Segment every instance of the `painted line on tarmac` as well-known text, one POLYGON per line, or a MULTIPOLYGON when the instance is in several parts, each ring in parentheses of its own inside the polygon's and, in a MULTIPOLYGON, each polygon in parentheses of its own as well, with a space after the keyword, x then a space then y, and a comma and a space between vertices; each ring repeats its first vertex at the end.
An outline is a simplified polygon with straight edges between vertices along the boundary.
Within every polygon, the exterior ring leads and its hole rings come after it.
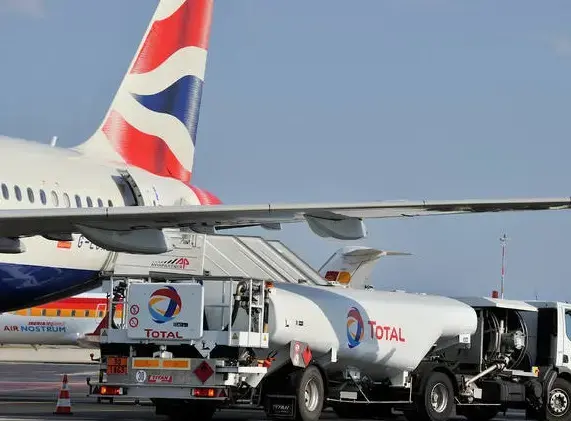
POLYGON ((38 420, 38 418, 36 417, 23 418, 19 418, 7 416, 0 416, 0 420, 15 421, 31 421, 29 420, 34 419, 38 420))
POLYGON ((47 403, 47 401, 30 401, 21 400, 17 401, 0 401, 0 405, 20 405, 37 404, 41 404, 43 405, 47 403))
MULTIPOLYGON (((59 417, 50 413, 49 417, 46 415, 42 414, 39 416, 35 416, 31 415, 27 418, 22 417, 0 416, 0 420, 4 421, 25 421, 36 420, 34 421, 45 420, 55 421, 70 420, 69 416, 59 417)), ((74 413, 71 416, 73 419, 78 420, 90 421, 91 420, 96 421, 100 419, 96 417, 83 417, 81 416, 77 417, 78 414, 72 411, 74 413)), ((126 419, 122 421, 127 421, 126 419)), ((140 421, 139 419, 135 421, 140 421)))
MULTIPOLYGON (((23 386, 27 385, 32 386, 61 386, 63 382, 57 381, 34 382, 16 381, 0 381, 0 387, 5 386, 23 386)), ((67 382, 68 386, 76 386, 80 385, 87 386, 85 382, 76 381, 74 382, 67 382)))
MULTIPOLYGON (((47 418, 48 417, 31 415, 28 417, 14 417, 7 415, 3 415, 5 416, 0 416, 0 420, 13 421, 22 421, 39 420, 47 418)), ((53 418, 50 415, 50 420, 58 420, 58 418, 53 418)), ((68 418, 59 418, 61 420, 66 419, 70 419, 68 418)))
MULTIPOLYGON (((41 391, 52 390, 56 393, 60 390, 61 386, 61 382, 53 383, 36 383, 14 382, 0 382, 0 395, 8 393, 25 392, 41 391)), ((83 382, 78 382, 76 383, 68 383, 68 386, 72 387, 81 386, 85 389, 87 389, 87 385, 83 382)), ((69 390, 72 394, 78 392, 73 390, 69 390)))

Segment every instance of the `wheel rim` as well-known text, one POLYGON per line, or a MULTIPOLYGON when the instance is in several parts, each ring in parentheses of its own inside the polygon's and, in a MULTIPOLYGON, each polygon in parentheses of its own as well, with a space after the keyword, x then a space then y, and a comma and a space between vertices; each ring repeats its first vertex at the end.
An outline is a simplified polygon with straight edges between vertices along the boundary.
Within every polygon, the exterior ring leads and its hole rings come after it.
POLYGON ((319 395, 318 391, 319 391, 318 387, 314 379, 310 379, 306 384, 304 391, 305 397, 305 405, 307 410, 311 412, 317 408, 319 401, 319 395))
POLYGON ((438 413, 442 413, 447 407, 448 401, 448 392, 446 386, 442 383, 437 383, 432 387, 430 395, 430 400, 431 406, 434 411, 438 413))
POLYGON ((556 416, 560 416, 566 413, 569 407, 569 397, 566 392, 561 389, 557 388, 552 390, 549 396, 549 403, 548 408, 551 413, 556 416))

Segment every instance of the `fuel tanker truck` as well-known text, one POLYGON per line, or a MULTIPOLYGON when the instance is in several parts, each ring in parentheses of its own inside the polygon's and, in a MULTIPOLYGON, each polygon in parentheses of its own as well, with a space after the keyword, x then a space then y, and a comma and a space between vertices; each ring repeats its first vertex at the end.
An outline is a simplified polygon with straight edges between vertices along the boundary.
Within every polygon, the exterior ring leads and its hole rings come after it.
POLYGON ((387 418, 394 415, 393 410, 402 411, 408 420, 447 420, 456 415, 464 416, 469 420, 488 420, 509 409, 525 409, 527 419, 571 421, 571 323, 571 303, 505 300, 485 297, 463 297, 451 298, 401 292, 337 289, 310 288, 296 285, 278 285, 270 305, 270 344, 284 344, 293 337, 294 349, 268 372, 261 383, 263 405, 269 418, 291 417, 306 420, 318 419, 317 412, 330 405, 341 418, 387 418))
POLYGON ((99 341, 101 353, 100 375, 97 381, 88 380, 90 395, 98 398, 122 396, 153 400, 157 413, 175 419, 210 419, 217 409, 243 404, 262 406, 270 419, 318 420, 324 408, 330 407, 343 418, 372 418, 390 416, 393 410, 402 411, 409 420, 447 420, 456 413, 474 420, 485 420, 508 408, 524 408, 532 419, 568 420, 570 395, 569 340, 565 333, 566 310, 560 304, 544 305, 480 298, 456 298, 412 293, 354 289, 328 285, 297 284, 250 278, 198 276, 154 272, 144 276, 113 274, 103 284, 109 295, 108 314, 94 338, 99 341))

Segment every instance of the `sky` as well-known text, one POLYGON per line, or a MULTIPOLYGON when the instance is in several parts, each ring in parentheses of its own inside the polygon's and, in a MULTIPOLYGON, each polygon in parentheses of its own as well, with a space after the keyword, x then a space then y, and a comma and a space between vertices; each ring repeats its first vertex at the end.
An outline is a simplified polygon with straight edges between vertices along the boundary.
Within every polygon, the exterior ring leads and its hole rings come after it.
MULTIPOLYGON (((532 197, 563 197, 571 195, 569 167, 571 118, 571 4, 562 0, 546 3, 526 0, 465 2, 415 0, 347 2, 343 0, 236 1, 216 0, 199 126, 193 183, 214 192, 227 204, 282 202, 340 202, 407 199, 489 199, 532 197)), ((0 133, 45 143, 57 134, 59 146, 74 146, 86 139, 99 125, 138 45, 156 5, 156 0, 0 0, 0 133)), ((568 262, 571 245, 571 211, 544 211, 374 220, 367 221, 368 238, 348 243, 316 237, 305 224, 287 226, 279 233, 253 229, 242 232, 280 240, 317 268, 341 245, 356 245, 410 252, 413 256, 387 257, 374 269, 374 285, 379 289, 398 289, 448 295, 487 295, 499 287, 501 260, 500 235, 507 233, 505 298, 571 300, 571 271, 568 262)))

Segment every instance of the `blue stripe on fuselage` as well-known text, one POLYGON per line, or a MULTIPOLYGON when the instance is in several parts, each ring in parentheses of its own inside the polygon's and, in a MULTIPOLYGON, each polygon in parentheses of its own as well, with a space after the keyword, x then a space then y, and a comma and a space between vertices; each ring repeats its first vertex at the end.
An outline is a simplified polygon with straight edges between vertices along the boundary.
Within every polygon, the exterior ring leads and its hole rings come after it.
POLYGON ((46 303, 94 289, 101 284, 98 271, 50 267, 5 263, 0 263, 0 312, 12 311, 46 303))

